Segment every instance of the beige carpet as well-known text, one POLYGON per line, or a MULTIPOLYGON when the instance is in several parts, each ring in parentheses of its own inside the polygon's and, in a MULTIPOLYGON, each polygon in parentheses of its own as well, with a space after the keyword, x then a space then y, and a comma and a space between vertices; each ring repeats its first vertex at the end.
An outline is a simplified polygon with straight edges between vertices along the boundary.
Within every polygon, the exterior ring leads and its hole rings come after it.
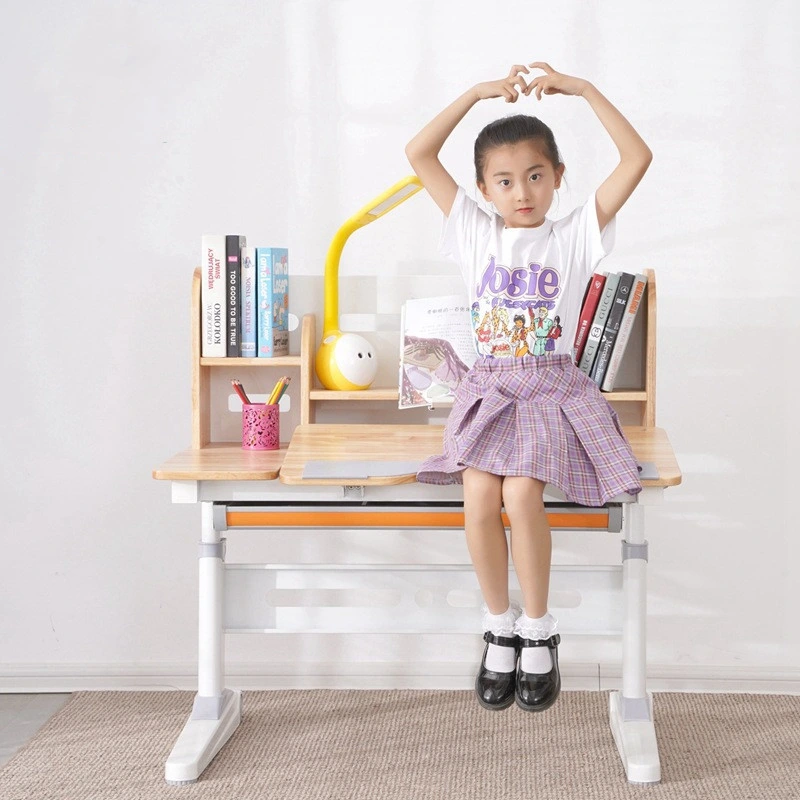
POLYGON ((59 800, 201 798, 232 800, 275 798, 290 800, 418 800, 422 798, 474 800, 603 800, 619 798, 694 800, 767 800, 800 797, 800 696, 660 693, 655 695, 656 724, 662 763, 662 783, 648 787, 627 784, 608 726, 606 693, 564 692, 554 708, 543 714, 528 714, 513 707, 501 713, 481 710, 470 691, 394 691, 289 690, 244 693, 243 723, 196 784, 174 787, 163 782, 163 764, 191 709, 191 692, 80 692, 0 771, 1 800, 59 800))

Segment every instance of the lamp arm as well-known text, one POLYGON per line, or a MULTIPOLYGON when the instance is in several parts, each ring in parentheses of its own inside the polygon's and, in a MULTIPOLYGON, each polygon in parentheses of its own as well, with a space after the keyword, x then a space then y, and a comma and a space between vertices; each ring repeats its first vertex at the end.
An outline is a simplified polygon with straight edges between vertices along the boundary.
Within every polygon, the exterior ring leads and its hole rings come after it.
POLYGON ((400 180, 381 195, 373 200, 346 220, 336 233, 330 245, 326 256, 324 276, 324 313, 323 336, 330 332, 335 332, 339 330, 338 309, 338 276, 340 259, 346 241, 355 230, 370 223, 395 207, 423 188, 422 183, 415 174, 400 180))
POLYGON ((356 230, 369 222, 369 218, 363 217, 357 218, 353 217, 345 222, 336 233, 330 245, 326 256, 324 274, 324 312, 323 335, 339 330, 338 311, 338 278, 340 261, 344 246, 350 235, 356 230))

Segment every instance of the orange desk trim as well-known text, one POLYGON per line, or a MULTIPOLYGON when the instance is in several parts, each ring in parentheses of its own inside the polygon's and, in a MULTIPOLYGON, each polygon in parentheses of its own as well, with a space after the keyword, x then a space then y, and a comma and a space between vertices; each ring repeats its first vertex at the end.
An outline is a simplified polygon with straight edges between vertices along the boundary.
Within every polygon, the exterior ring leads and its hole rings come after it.
MULTIPOLYGON (((322 528, 326 527, 349 528, 365 527, 372 528, 464 528, 464 514, 459 512, 435 512, 349 511, 229 511, 225 514, 228 528, 245 527, 269 527, 276 528, 309 527, 322 528)), ((574 529, 578 528, 607 529, 609 522, 608 513, 554 513, 547 514, 550 527, 556 529, 574 529)), ((504 513, 503 522, 506 527, 511 527, 508 518, 504 513)))

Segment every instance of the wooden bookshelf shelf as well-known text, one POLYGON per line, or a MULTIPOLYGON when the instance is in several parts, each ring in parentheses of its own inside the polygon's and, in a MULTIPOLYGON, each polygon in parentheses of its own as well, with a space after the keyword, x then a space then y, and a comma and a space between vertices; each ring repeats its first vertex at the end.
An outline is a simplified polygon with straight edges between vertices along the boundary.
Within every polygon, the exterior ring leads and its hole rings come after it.
MULTIPOLYGON (((399 393, 397 388, 386 387, 355 391, 341 391, 321 389, 314 389, 310 391, 309 396, 312 401, 398 401, 399 393)), ((611 402, 645 402, 648 394, 643 390, 618 390, 604 393, 604 397, 611 402)))
POLYGON ((301 365, 301 355, 293 355, 268 358, 200 358, 200 366, 252 366, 275 367, 287 366, 296 367, 301 365))
MULTIPOLYGON (((361 391, 333 391, 315 387, 314 362, 317 347, 316 334, 316 321, 314 315, 306 314, 302 321, 300 354, 271 358, 201 358, 201 334, 200 269, 194 272, 192 292, 192 447, 198 450, 211 445, 211 371, 217 367, 258 368, 299 368, 299 397, 294 397, 299 406, 301 425, 315 422, 315 405, 320 402, 365 401, 398 403, 398 387, 378 387, 361 391)), ((624 383, 642 388, 620 389, 604 394, 608 401, 617 405, 617 410, 626 409, 629 417, 634 416, 634 420, 624 424, 635 424, 644 427, 655 427, 656 303, 656 282, 653 270, 645 270, 648 279, 644 302, 638 315, 623 363, 630 368, 631 375, 624 383)))
POLYGON ((399 393, 397 388, 373 388, 365 390, 351 391, 343 391, 320 389, 315 389, 310 391, 310 399, 324 401, 398 401, 399 393))
POLYGON ((609 402, 638 402, 645 403, 648 399, 648 395, 646 391, 642 390, 617 390, 610 392, 604 392, 603 394, 609 402))

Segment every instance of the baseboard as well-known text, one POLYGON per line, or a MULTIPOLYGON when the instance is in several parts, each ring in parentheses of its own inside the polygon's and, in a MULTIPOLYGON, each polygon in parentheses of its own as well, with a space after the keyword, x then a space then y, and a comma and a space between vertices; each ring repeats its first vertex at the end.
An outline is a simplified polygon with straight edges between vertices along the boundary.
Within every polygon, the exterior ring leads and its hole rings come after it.
MULTIPOLYGON (((461 662, 374 662, 361 663, 318 662, 311 664, 277 663, 231 663, 226 666, 227 686, 248 690, 324 688, 339 689, 472 689, 476 664, 461 662)), ((107 690, 196 690, 197 684, 195 664, 70 664, 0 664, 0 693, 35 693, 107 690)), ((648 666, 647 688, 651 691, 800 694, 800 669, 778 667, 694 666, 652 665, 648 666)), ((586 663, 561 663, 562 683, 565 690, 603 691, 621 688, 621 670, 618 664, 586 663)))
MULTIPOLYGON (((800 694, 800 669, 783 667, 704 666, 666 665, 649 664, 647 670, 647 689, 656 692, 703 692, 726 693, 792 694, 800 694)), ((622 689, 621 666, 617 664, 605 664, 600 666, 600 690, 622 689)))

